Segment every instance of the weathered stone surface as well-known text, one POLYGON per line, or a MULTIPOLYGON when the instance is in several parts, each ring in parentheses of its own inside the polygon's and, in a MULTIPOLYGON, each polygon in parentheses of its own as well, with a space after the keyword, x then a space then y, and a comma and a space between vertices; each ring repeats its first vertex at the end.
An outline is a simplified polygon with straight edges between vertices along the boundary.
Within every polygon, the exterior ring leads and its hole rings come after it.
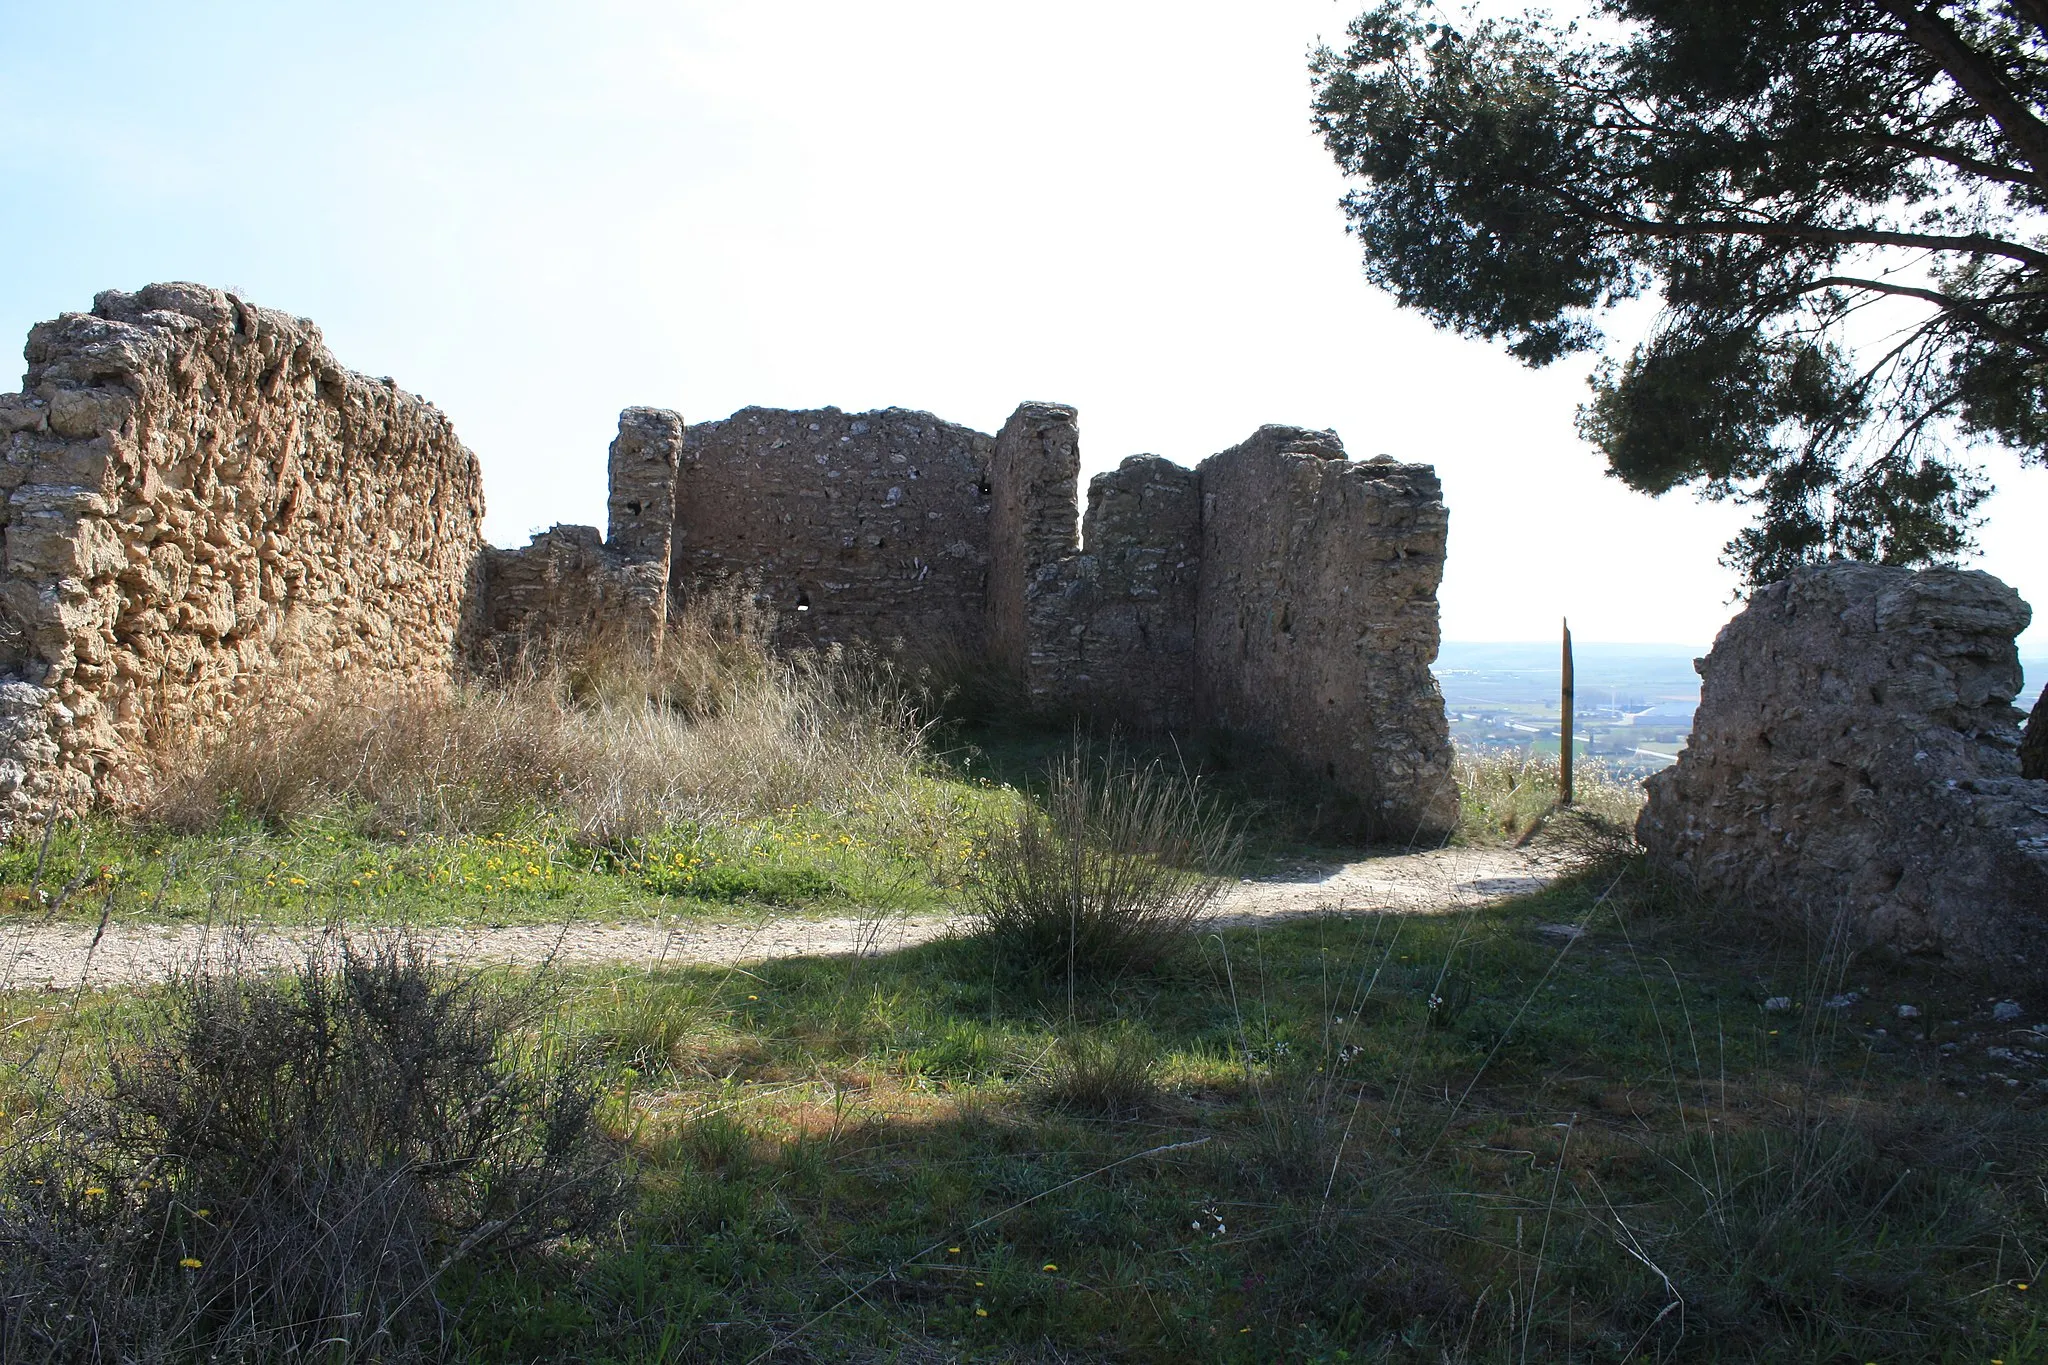
POLYGON ((472 599, 483 505, 477 464, 442 414, 419 398, 340 368, 312 324, 198 285, 171 284, 99 295, 91 314, 68 314, 31 332, 23 393, 0 397, 0 524, 5 534, 5 571, 0 583, 0 817, 132 795, 152 752, 220 731, 257 692, 279 705, 340 675, 356 690, 446 686, 454 671, 472 599))
POLYGON ((483 554, 484 622, 472 662, 484 673, 501 675, 587 645, 605 636, 619 635, 638 642, 658 638, 667 618, 667 557, 639 559, 607 547, 595 527, 559 524, 517 549, 486 548, 483 554))
POLYGON ((676 510, 676 488, 686 429, 680 414, 666 410, 634 406, 621 413, 618 434, 609 450, 607 546, 616 553, 639 562, 658 563, 664 583, 668 576, 676 510))
POLYGON ((1721 633, 1700 668, 1704 689, 1690 742, 1676 765, 1653 778, 1637 834, 1652 855, 1689 874, 1706 893, 1832 925, 1840 916, 1861 942, 1981 968, 2021 968, 2036 978, 2048 972, 2048 783, 2021 778, 2018 753, 2020 713, 2011 704, 2022 682, 2014 641, 2032 613, 2010 588, 1985 573, 1840 563, 1805 569, 1761 591, 1721 633))
POLYGON ((996 437, 989 475, 990 499, 986 604, 989 653, 993 661, 1023 680, 1030 698, 1038 707, 1066 704, 1066 670, 1059 659, 1034 658, 1058 632, 1048 631, 1042 619, 1034 629, 1031 618, 1058 607, 1062 563, 1076 551, 1079 511, 1076 499, 1080 467, 1077 413, 1071 406, 1025 402, 1013 414, 996 437))
POLYGON ((2021 752, 2022 776, 2033 780, 2048 780, 2048 688, 2044 688, 2025 727, 2021 752))
POLYGON ((1350 462, 1334 433, 1268 426, 1242 444, 1201 464, 1201 563, 1195 631, 1195 709, 1204 723, 1252 734, 1317 770, 1360 798, 1385 835, 1404 839, 1446 834, 1459 818, 1444 702, 1429 668, 1441 643, 1436 595, 1444 567, 1447 515, 1433 469, 1387 459, 1350 462))
POLYGON ((756 584, 758 600, 777 615, 778 637, 786 643, 862 642, 883 647, 948 645, 975 652, 985 647, 991 437, 922 413, 895 409, 848 415, 835 408, 800 412, 746 408, 727 419, 689 426, 678 485, 673 580, 677 587, 738 580, 756 584))

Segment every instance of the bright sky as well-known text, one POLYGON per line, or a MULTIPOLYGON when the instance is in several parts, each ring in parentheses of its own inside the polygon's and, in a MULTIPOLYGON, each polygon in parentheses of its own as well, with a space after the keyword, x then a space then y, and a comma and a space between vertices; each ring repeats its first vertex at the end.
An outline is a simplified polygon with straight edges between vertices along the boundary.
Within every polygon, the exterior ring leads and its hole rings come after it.
MULTIPOLYGON (((506 544, 557 520, 602 523, 604 450, 623 405, 659 404, 701 421, 747 406, 916 407, 990 431, 1025 398, 1077 404, 1089 472, 1144 450, 1192 463, 1272 421, 1338 429, 1356 457, 1385 453, 1438 466, 1453 520, 1443 626, 1451 639, 1549 639, 1566 613, 1582 640, 1706 642, 1727 616, 1733 582, 1715 560, 1741 516, 1679 495, 1654 502, 1615 485, 1572 431, 1585 365, 1531 373, 1488 347, 1438 333, 1367 286, 1335 203, 1344 188, 1309 125, 1305 51, 1320 34, 1335 38, 1362 0, 1058 0, 998 5, 945 0, 395 0, 313 6, 260 1, 0 0, 0 339, 115 288, 174 278, 203 281, 317 320, 342 363, 424 394, 448 412, 485 467, 492 539, 506 544)), ((2048 475, 2001 458, 1982 563, 2043 608, 2022 649, 2048 655, 2048 475)))

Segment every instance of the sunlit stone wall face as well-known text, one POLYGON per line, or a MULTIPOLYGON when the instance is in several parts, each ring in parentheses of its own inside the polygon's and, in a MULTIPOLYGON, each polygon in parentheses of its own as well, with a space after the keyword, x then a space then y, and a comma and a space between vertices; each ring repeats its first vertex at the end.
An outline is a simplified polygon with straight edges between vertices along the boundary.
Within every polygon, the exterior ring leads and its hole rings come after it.
POLYGON ((391 384, 342 370, 312 324, 197 285, 173 284, 99 295, 90 314, 68 314, 31 332, 23 392, 0 397, 0 529, 4 529, 5 577, 0 583, 0 816, 133 798, 147 780, 150 758, 220 733, 251 705, 292 706, 339 681, 355 693, 446 687, 458 668, 472 611, 483 507, 478 465, 438 409, 391 384))

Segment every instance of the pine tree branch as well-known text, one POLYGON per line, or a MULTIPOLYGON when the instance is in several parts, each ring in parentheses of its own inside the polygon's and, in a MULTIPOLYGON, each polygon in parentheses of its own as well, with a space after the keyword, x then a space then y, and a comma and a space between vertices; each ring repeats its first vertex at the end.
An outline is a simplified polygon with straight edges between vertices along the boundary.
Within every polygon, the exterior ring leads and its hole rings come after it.
POLYGON ((1903 24, 1906 37, 1930 56, 1983 111, 1995 121, 2019 153, 2034 169, 2036 182, 2048 189, 2048 126, 2012 92, 2004 74, 1980 52, 1970 46, 1956 28, 1934 7, 1923 10, 1908 0, 1876 0, 1880 9, 1903 24))

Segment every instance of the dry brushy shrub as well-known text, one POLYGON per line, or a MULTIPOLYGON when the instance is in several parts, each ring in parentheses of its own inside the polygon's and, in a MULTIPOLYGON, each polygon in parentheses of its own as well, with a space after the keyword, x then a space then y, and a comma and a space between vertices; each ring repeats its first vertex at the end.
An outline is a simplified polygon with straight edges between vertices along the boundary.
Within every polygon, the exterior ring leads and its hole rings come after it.
POLYGON ((1222 887, 1222 879, 1241 854, 1242 838, 1233 821, 1216 809, 1191 780, 1158 764, 1134 764, 1112 751, 1097 759, 1077 742, 1051 765, 1043 803, 1022 805, 1015 822, 992 832, 981 871, 968 892, 979 935, 1013 963, 1053 979, 1154 967, 1176 954, 1222 887))
POLYGON ((752 816, 804 802, 851 803, 914 776, 924 758, 924 733, 916 707, 887 671, 834 652, 775 653, 757 618, 715 601, 678 621, 658 647, 614 637, 492 683, 465 683, 444 696, 368 699, 336 694, 303 711, 250 706, 236 729, 194 752, 170 755, 146 816, 176 828, 209 829, 230 812, 281 826, 336 808, 358 808, 389 827, 450 832, 495 828, 520 815, 547 812, 567 818, 591 842, 608 843, 643 835, 680 820, 752 816))
POLYGON ((436 965, 404 938, 360 948, 346 944, 314 952, 294 974, 199 971, 176 987, 135 1044, 117 1049, 106 1080, 46 1134, 11 1153, 0 1175, 0 1357, 10 1361, 377 1360, 439 1359, 447 1322, 437 1288, 459 1262, 510 1256, 555 1239, 591 1234, 607 1221, 621 1191, 616 1165, 592 1118, 597 1095, 577 1057, 517 1050, 545 1000, 436 965))

